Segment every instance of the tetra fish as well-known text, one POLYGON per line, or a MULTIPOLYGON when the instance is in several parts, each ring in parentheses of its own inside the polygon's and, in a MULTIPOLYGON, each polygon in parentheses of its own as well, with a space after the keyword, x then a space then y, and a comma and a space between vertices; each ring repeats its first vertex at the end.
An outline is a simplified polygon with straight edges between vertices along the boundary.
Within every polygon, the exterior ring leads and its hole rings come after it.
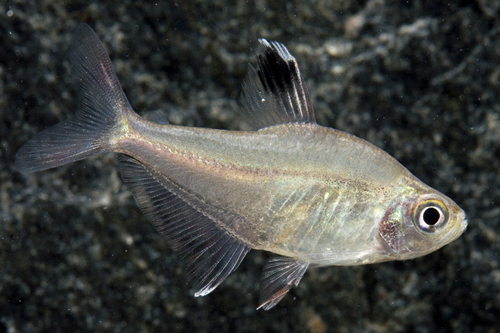
POLYGON ((257 69, 251 66, 243 84, 243 104, 255 127, 255 131, 232 131, 174 126, 157 114, 147 120, 134 112, 122 89, 100 40, 88 25, 83 24, 78 28, 70 54, 71 64, 80 87, 79 106, 75 117, 40 132, 20 148, 15 159, 18 170, 25 173, 39 171, 107 152, 120 152, 120 168, 123 181, 129 186, 140 208, 173 249, 184 259, 195 281, 195 296, 204 296, 211 292, 233 272, 252 248, 273 253, 263 270, 259 308, 267 310, 275 306, 293 286, 297 286, 309 266, 357 265, 419 257, 434 251, 459 237, 468 225, 465 214, 451 199, 421 182, 386 152, 361 139, 341 131, 320 126, 316 122, 310 99, 296 60, 282 44, 260 39, 263 50, 257 57, 257 69))

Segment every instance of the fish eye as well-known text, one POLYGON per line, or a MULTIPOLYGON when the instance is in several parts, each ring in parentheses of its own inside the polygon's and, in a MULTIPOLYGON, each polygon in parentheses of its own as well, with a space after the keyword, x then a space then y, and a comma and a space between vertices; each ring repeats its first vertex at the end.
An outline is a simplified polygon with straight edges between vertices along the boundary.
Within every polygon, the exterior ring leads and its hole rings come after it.
POLYGON ((441 227, 447 222, 449 214, 448 215, 448 210, 445 205, 441 202, 433 199, 429 199, 421 202, 414 210, 413 219, 414 222, 421 231, 428 232, 434 232, 441 227))

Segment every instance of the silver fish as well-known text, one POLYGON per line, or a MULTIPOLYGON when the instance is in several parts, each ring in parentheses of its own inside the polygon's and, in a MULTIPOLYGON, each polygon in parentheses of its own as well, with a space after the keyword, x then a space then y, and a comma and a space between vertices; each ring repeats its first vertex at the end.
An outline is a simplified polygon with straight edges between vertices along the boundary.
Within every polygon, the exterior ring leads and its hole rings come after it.
POLYGON ((195 280, 195 296, 207 295, 226 279, 239 265, 251 248, 274 253, 264 266, 261 284, 260 308, 267 310, 275 306, 293 286, 297 286, 309 266, 356 265, 420 257, 438 249, 459 237, 467 227, 466 215, 451 199, 421 182, 386 152, 361 139, 337 130, 317 125, 307 90, 295 59, 282 44, 261 39, 263 50, 257 57, 257 69, 251 66, 243 84, 243 105, 254 123, 255 131, 232 131, 174 126, 157 113, 145 120, 134 112, 122 89, 100 40, 88 25, 80 24, 70 54, 71 64, 80 86, 79 106, 75 117, 40 132, 20 148, 16 157, 16 167, 23 173, 39 171, 107 152, 120 152, 120 168, 123 181, 129 186, 140 208, 173 249, 186 261, 189 271, 195 280))

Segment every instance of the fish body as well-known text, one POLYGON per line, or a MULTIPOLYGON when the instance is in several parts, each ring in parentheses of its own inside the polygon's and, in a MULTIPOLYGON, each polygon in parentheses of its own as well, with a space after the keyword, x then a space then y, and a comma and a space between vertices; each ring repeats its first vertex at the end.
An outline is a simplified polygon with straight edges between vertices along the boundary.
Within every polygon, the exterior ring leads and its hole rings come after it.
POLYGON ((160 116, 142 118, 133 111, 122 90, 102 45, 90 26, 80 25, 69 57, 81 87, 80 105, 75 118, 41 132, 22 147, 17 154, 16 165, 21 172, 39 171, 109 151, 120 153, 120 167, 123 180, 130 188, 138 204, 157 230, 186 261, 189 270, 196 280, 196 296, 206 295, 218 286, 241 262, 250 249, 264 250, 276 254, 265 264, 261 287, 261 308, 269 309, 276 305, 293 285, 297 285, 309 266, 354 265, 414 258, 430 253, 456 239, 467 227, 466 215, 452 200, 421 182, 386 152, 363 140, 341 131, 317 125, 307 91, 295 60, 282 44, 260 40, 265 50, 258 57, 258 69, 251 68, 243 85, 245 110, 255 122, 256 131, 232 131, 174 126, 160 116))
POLYGON ((222 207, 236 216, 221 225, 235 236, 252 247, 291 257, 304 259, 313 264, 324 265, 354 265, 393 259, 409 259, 414 252, 387 253, 377 239, 378 224, 391 206, 398 206, 397 200, 416 197, 420 192, 433 190, 424 186, 402 166, 385 152, 365 141, 343 132, 317 125, 303 124, 286 124, 273 126, 256 132, 231 131, 158 125, 135 117, 125 136, 113 143, 115 151, 131 156, 183 188, 189 189, 211 206, 222 207), (367 165, 359 164, 359 160, 366 161, 367 165), (175 173, 171 169, 182 170, 175 173))

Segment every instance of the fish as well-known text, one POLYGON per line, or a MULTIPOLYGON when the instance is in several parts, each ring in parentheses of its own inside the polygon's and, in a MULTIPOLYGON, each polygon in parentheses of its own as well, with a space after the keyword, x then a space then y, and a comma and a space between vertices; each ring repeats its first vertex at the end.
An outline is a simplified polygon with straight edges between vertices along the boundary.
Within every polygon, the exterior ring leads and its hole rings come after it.
POLYGON ((293 288, 297 287, 308 267, 359 265, 417 258, 433 252, 458 238, 467 228, 467 218, 464 212, 453 200, 422 182, 390 155, 367 141, 344 132, 317 124, 308 91, 294 56, 279 42, 259 39, 262 51, 256 55, 257 66, 250 65, 242 86, 242 105, 254 128, 248 131, 235 131, 171 125, 162 112, 152 112, 141 118, 133 109, 123 91, 102 43, 89 25, 83 23, 78 26, 69 54, 73 74, 79 86, 79 105, 74 117, 41 131, 23 145, 16 154, 15 164, 20 173, 32 173, 109 152, 118 153, 121 177, 133 195, 137 204, 156 230, 182 259, 194 283, 194 296, 205 296, 214 290, 237 268, 251 249, 271 252, 263 268, 258 309, 270 310, 293 288))

